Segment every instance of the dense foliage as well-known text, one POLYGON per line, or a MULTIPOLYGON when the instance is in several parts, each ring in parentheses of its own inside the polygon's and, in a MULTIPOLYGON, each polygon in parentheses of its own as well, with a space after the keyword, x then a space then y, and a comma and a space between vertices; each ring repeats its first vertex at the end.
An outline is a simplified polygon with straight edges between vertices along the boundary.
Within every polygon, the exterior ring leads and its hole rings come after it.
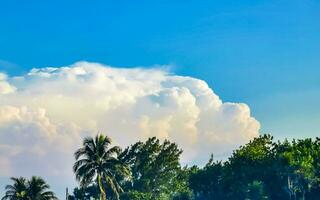
POLYGON ((128 200, 192 200, 239 200, 243 199, 250 200, 277 199, 281 200, 302 199, 319 199, 320 191, 320 139, 308 139, 279 142, 275 142, 271 135, 262 135, 236 150, 233 153, 226 161, 215 161, 212 156, 207 164, 202 167, 195 166, 189 167, 182 167, 179 162, 180 156, 182 152, 177 145, 166 140, 162 144, 157 138, 151 138, 144 142, 139 142, 127 148, 118 155, 118 160, 130 167, 130 176, 125 177, 117 176, 118 180, 124 190, 119 199, 128 200))
MULTIPOLYGON (((125 200, 262 200, 266 199, 285 200, 295 200, 300 199, 315 200, 320 199, 320 139, 305 139, 279 142, 275 142, 271 135, 263 135, 238 148, 226 161, 214 161, 213 155, 204 167, 194 166, 181 166, 180 159, 182 151, 176 144, 166 140, 162 142, 156 138, 151 138, 144 142, 138 142, 123 150, 118 147, 110 147, 111 139, 100 134, 94 138, 86 138, 82 146, 75 154, 76 160, 74 168, 80 186, 74 189, 73 194, 69 196, 69 200, 88 200, 92 199, 125 200)), ((31 195, 31 182, 23 178, 13 178, 14 184, 6 187, 6 196, 2 199, 17 199, 21 200, 34 199, 26 196, 31 195)), ((50 187, 46 186, 44 192, 50 187)), ((55 199, 53 193, 51 199, 55 199)))
POLYGON ((275 143, 270 135, 264 135, 257 138, 235 151, 229 159, 225 162, 214 162, 212 160, 203 168, 192 174, 189 179, 190 187, 194 193, 197 200, 204 199, 277 199, 281 200, 300 199, 307 199, 314 200, 319 199, 320 195, 319 173, 320 167, 319 157, 320 155, 320 139, 316 138, 314 141, 310 139, 287 141, 275 143))

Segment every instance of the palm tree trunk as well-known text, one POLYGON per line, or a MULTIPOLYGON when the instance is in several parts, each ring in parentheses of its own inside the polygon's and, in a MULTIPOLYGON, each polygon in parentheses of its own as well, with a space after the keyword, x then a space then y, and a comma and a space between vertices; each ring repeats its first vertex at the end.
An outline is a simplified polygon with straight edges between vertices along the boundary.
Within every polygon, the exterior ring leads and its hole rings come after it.
POLYGON ((102 178, 100 174, 99 173, 97 178, 98 180, 98 184, 100 191, 101 195, 100 193, 100 199, 102 200, 106 200, 106 193, 103 186, 102 182, 102 178))

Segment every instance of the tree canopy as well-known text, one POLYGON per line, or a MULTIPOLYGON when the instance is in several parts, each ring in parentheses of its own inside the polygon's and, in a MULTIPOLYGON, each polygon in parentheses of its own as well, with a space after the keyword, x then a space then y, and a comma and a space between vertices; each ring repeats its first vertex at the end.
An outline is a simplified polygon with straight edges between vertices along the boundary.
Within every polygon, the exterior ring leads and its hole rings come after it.
MULTIPOLYGON (((215 160, 212 155, 205 166, 182 166, 180 162, 182 151, 176 144, 167 140, 160 140, 154 137, 142 142, 140 141, 122 150, 116 146, 111 146, 111 139, 103 135, 98 135, 94 137, 85 138, 81 147, 75 153, 74 171, 80 186, 74 189, 73 194, 69 196, 69 200, 91 200, 95 199, 122 200, 268 200, 318 200, 320 195, 320 139, 299 139, 279 141, 275 141, 271 135, 262 135, 233 151, 232 155, 224 160, 215 160)), ((56 199, 48 184, 41 177, 33 177, 29 179, 21 178, 11 178, 13 184, 6 186, 6 193, 2 200, 47 200, 56 199)))
POLYGON ((5 196, 1 199, 4 200, 56 200, 57 198, 53 192, 49 190, 50 186, 40 177, 33 176, 31 179, 27 180, 28 179, 22 177, 16 178, 12 177, 11 179, 14 183, 12 185, 8 185, 5 187, 6 191, 5 196))

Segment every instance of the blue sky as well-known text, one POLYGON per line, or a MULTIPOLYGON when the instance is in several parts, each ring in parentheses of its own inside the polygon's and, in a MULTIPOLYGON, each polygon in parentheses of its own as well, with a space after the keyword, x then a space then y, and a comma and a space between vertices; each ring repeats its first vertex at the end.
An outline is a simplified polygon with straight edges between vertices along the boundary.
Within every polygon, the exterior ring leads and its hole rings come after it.
POLYGON ((262 132, 275 134, 280 137, 292 137, 315 136, 318 132, 320 118, 318 104, 320 97, 319 89, 320 59, 319 55, 320 35, 319 13, 320 1, 302 0, 214 1, 96 1, 18 1, 12 0, 0 2, 0 64, 1 70, 13 75, 28 71, 31 67, 62 66, 81 60, 94 61, 114 66, 150 66, 156 64, 171 64, 175 74, 192 76, 205 80, 224 101, 248 102, 254 115, 262 124, 262 132))
POLYGON ((314 137, 319 135, 320 123, 320 53, 319 49, 320 43, 320 2, 315 0, 257 0, 219 1, 211 0, 193 1, 189 0, 135 1, 33 1, 2 0, 0 4, 0 70, 11 75, 23 74, 34 67, 63 66, 82 60, 98 62, 113 66, 132 67, 136 66, 171 65, 175 74, 195 77, 206 81, 224 101, 245 102, 250 106, 253 116, 259 120, 262 126, 261 133, 272 133, 277 138, 314 137))

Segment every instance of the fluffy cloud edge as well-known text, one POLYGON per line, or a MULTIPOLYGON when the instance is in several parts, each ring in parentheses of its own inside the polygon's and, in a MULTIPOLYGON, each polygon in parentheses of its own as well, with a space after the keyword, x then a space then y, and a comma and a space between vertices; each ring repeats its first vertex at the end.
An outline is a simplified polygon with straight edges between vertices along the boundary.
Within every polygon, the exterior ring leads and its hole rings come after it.
POLYGON ((13 86, 8 82, 7 81, 7 75, 3 73, 0 73, 0 96, 1 94, 3 95, 12 93, 16 91, 16 88, 13 86))
POLYGON ((169 139, 179 144, 184 151, 183 158, 184 162, 203 161, 208 158, 209 154, 223 155, 230 152, 236 147, 243 144, 259 134, 260 124, 256 119, 251 116, 250 109, 245 103, 224 103, 204 81, 195 78, 175 75, 159 68, 154 69, 134 68, 117 68, 96 63, 79 62, 69 66, 59 67, 36 68, 19 77, 9 77, 0 73, 0 150, 0 166, 7 169, 1 175, 10 175, 23 172, 30 174, 34 171, 39 170, 41 174, 51 174, 57 176, 71 174, 72 154, 74 150, 80 143, 82 137, 95 134, 100 131, 105 133, 112 137, 116 143, 125 146, 140 140, 144 140, 149 137, 156 136, 162 139, 169 139), (26 163, 30 166, 25 169, 21 168, 21 163, 26 163))

